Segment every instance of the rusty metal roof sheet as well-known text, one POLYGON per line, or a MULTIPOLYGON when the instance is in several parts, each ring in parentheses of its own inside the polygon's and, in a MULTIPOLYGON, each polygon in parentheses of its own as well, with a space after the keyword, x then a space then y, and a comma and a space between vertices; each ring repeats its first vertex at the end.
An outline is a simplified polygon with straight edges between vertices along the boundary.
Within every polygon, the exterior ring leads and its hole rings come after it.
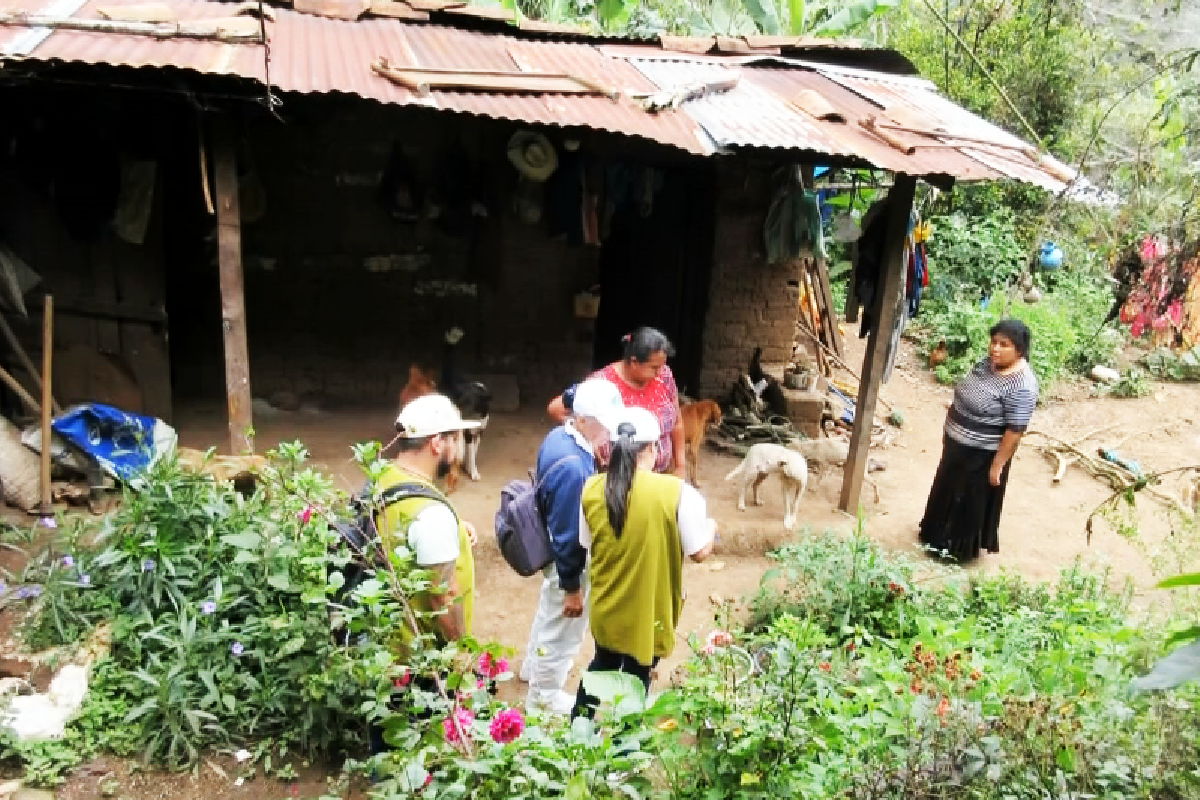
MULTIPOLYGON (((696 54, 664 49, 660 44, 600 44, 580 39, 550 39, 510 27, 501 33, 376 17, 342 20, 274 8, 275 19, 265 23, 270 49, 270 82, 280 92, 350 94, 388 104, 413 105, 540 125, 589 128, 646 139, 694 154, 751 149, 787 150, 863 163, 891 171, 968 180, 1014 178, 1058 191, 1070 171, 1057 162, 1039 165, 1019 139, 952 103, 922 79, 806 60, 771 52, 696 54), (382 57, 395 67, 562 73, 620 90, 617 101, 602 96, 444 90, 418 95, 372 72, 371 63, 382 57), (736 87, 683 102, 678 108, 647 114, 631 95, 679 89, 727 77, 732 69, 740 77, 736 87), (859 121, 871 116, 888 125, 939 133, 938 137, 890 129, 882 136, 864 129, 859 121), (814 94, 845 121, 820 118, 803 109, 814 94)), ((265 48, 259 44, 0 25, 0 67, 6 58, 137 67, 171 67, 208 74, 237 76, 266 84, 265 48)), ((0 11, 99 20, 99 8, 135 4, 139 0, 0 0, 0 11)), ((165 0, 181 21, 227 17, 238 7, 210 0, 165 0)), ((823 41, 753 41, 791 54, 809 46, 831 50, 836 45, 823 41)))

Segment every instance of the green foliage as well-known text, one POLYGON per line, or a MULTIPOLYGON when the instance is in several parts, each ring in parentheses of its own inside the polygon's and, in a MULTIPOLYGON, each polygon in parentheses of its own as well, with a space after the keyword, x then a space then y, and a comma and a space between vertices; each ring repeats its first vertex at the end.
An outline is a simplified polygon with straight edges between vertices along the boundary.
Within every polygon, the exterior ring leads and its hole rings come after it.
POLYGON ((1198 786, 1193 766, 1200 755, 1194 690, 1171 697, 1127 695, 1128 680, 1145 666, 1153 634, 1127 622, 1130 592, 1112 593, 1106 575, 1075 566, 1063 571, 1057 586, 1032 584, 1012 575, 960 577, 960 570, 936 568, 884 552, 864 538, 806 534, 803 541, 775 553, 780 574, 765 580, 755 609, 771 608, 770 615, 753 614, 752 626, 729 647, 699 648, 680 685, 658 707, 678 709, 669 726, 660 724, 664 768, 672 798, 851 797, 860 798, 989 798, 1059 796, 1143 797, 1194 796, 1198 786), (924 578, 904 586, 905 624, 890 612, 874 616, 876 635, 847 637, 836 602, 870 613, 896 604, 879 600, 878 580, 911 578, 915 569, 924 578))
POLYGON ((930 219, 932 233, 927 249, 932 266, 928 296, 932 301, 969 300, 980 301, 1003 289, 1021 272, 1026 263, 1027 251, 1019 239, 1013 213, 1001 210, 984 216, 970 217, 960 213, 930 219))
POLYGON ((339 504, 326 479, 302 466, 306 454, 299 445, 282 446, 268 477, 276 488, 245 499, 231 489, 164 463, 155 468, 140 491, 126 491, 121 508, 102 522, 78 519, 57 546, 30 560, 23 580, 42 585, 43 609, 23 633, 30 647, 71 644, 101 619, 113 619, 112 665, 104 674, 109 698, 128 707, 121 727, 132 734, 143 759, 179 768, 194 763, 203 749, 269 739, 282 751, 295 750, 306 756, 351 746, 360 727, 353 712, 374 689, 352 651, 333 644, 324 594, 332 533, 305 509, 314 501, 329 509, 339 504))
POLYGON ((986 355, 990 327, 1005 316, 1023 320, 1032 332, 1030 363, 1044 388, 1071 371, 1084 372, 1096 364, 1111 360, 1122 339, 1115 331, 1100 331, 1100 321, 1104 319, 1113 301, 1110 283, 1080 256, 1073 267, 1034 278, 1043 293, 1039 303, 1024 303, 1014 282, 1026 263, 1027 248, 1020 243, 1012 215, 1003 213, 981 218, 956 214, 932 219, 933 234, 928 248, 931 267, 931 284, 914 327, 927 352, 944 340, 949 358, 935 370, 939 381, 952 384, 986 355))
MULTIPOLYGON (((360 754, 368 722, 378 725, 393 749, 363 762, 348 762, 375 776, 378 797, 408 796, 428 785, 427 796, 488 798, 531 797, 625 797, 646 794, 647 731, 637 723, 648 712, 640 687, 600 713, 599 724, 580 719, 572 726, 523 714, 494 700, 487 686, 511 678, 499 647, 486 647, 470 637, 442 646, 428 634, 416 635, 401 662, 389 644, 399 627, 426 629, 410 598, 430 588, 431 573, 414 565, 412 552, 402 545, 344 603, 333 603, 350 556, 328 523, 345 512, 347 499, 334 492, 326 478, 304 466, 307 455, 300 443, 282 445, 260 475, 264 487, 249 498, 165 462, 154 468, 139 491, 126 493, 122 507, 103 521, 79 519, 54 546, 32 557, 21 580, 41 586, 42 612, 27 623, 27 640, 42 645, 70 645, 103 619, 112 621, 111 657, 96 665, 87 704, 60 741, 25 745, 0 740, 0 760, 23 766, 27 781, 51 786, 76 764, 101 752, 136 755, 146 762, 179 769, 195 765, 205 750, 247 749, 251 756, 241 769, 282 777, 295 774, 293 761, 360 754), (332 610, 345 627, 345 645, 334 640, 332 610), (490 727, 502 714, 509 724, 503 731, 490 727), (466 714, 458 727, 445 722, 466 714)), ((354 447, 355 457, 371 482, 384 472, 378 442, 354 447)))
POLYGON ((23 767, 23 780, 33 786, 52 787, 62 782, 68 772, 78 764, 104 752, 122 756, 134 754, 136 746, 136 730, 125 723, 128 706, 120 696, 119 671, 110 659, 97 662, 92 668, 88 694, 78 716, 71 721, 61 739, 25 743, 17 742, 0 733, 0 764, 23 767))
POLYGON ((1200 343, 1182 354, 1177 354, 1169 350, 1163 349, 1155 350, 1144 357, 1143 362, 1148 372, 1160 380, 1187 381, 1195 381, 1200 380, 1200 343))
POLYGON ((1113 397, 1124 398, 1134 398, 1147 396, 1152 392, 1152 386, 1144 373, 1136 368, 1131 368, 1122 372, 1120 378, 1114 383, 1108 386, 1098 387, 1098 391, 1113 397))

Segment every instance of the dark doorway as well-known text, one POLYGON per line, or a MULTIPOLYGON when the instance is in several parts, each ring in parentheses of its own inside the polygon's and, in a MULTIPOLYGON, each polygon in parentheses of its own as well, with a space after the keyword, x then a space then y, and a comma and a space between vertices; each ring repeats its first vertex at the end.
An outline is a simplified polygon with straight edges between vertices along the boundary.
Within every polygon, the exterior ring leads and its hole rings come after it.
POLYGON ((670 362, 681 390, 695 392, 699 384, 704 324, 711 271, 715 206, 713 169, 708 163, 662 169, 662 187, 653 194, 653 204, 626 202, 617 209, 599 258, 602 300, 596 325, 594 364, 599 367, 621 358, 621 337, 636 328, 645 324, 659 329, 675 343, 677 354, 670 362))

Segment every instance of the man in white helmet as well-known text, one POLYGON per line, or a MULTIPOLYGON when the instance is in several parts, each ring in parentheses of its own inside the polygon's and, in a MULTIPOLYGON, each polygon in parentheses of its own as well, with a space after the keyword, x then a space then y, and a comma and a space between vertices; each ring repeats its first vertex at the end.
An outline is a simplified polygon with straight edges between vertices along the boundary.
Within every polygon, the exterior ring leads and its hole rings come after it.
POLYGON ((591 379, 575 387, 570 418, 547 435, 538 451, 535 473, 538 507, 549 533, 554 559, 543 571, 543 582, 520 676, 530 684, 526 705, 539 706, 558 714, 570 713, 576 697, 562 690, 588 628, 586 613, 587 578, 586 573, 587 552, 579 543, 579 503, 585 480, 595 472, 594 447, 608 439, 607 423, 625 409, 618 390, 607 380, 591 379))

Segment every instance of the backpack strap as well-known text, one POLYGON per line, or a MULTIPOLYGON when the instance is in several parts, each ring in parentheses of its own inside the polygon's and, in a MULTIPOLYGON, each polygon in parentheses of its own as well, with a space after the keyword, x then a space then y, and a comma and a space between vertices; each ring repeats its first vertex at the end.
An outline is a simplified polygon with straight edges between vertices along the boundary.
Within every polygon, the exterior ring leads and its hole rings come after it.
POLYGON ((530 471, 531 482, 534 495, 535 506, 538 514, 542 519, 544 525, 545 513, 542 504, 540 493, 540 488, 553 471, 561 465, 569 461, 581 459, 578 455, 572 454, 561 457, 549 466, 540 480, 538 480, 534 471, 530 471))
POLYGON ((402 500, 414 497, 420 497, 438 501, 449 507, 449 501, 443 494, 436 489, 425 484, 413 481, 414 482, 403 482, 389 487, 378 494, 374 499, 377 511, 381 511, 402 500))

